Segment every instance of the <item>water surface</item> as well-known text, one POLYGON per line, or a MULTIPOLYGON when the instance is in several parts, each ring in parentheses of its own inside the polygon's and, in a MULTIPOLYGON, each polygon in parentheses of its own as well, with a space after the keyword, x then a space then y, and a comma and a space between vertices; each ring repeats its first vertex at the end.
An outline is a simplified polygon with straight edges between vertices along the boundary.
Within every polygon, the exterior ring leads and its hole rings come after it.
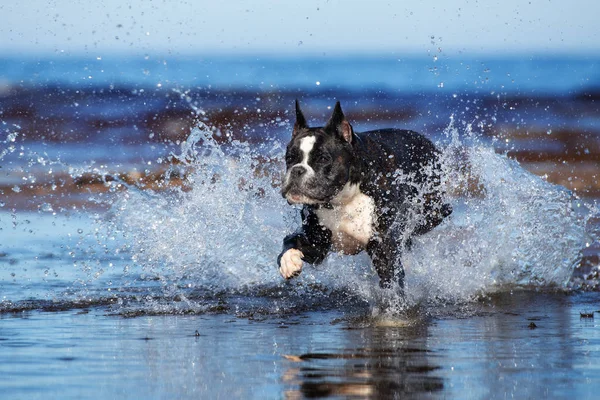
POLYGON ((495 59, 343 58, 339 59, 207 58, 171 60, 167 58, 115 59, 100 57, 89 59, 3 59, 0 98, 0 390, 6 398, 273 398, 330 397, 489 398, 568 397, 593 398, 600 384, 597 323, 600 246, 598 163, 600 155, 597 58, 558 59, 543 57, 495 59), (299 96, 311 124, 323 124, 338 98, 356 130, 395 126, 425 132, 442 149, 447 195, 454 208, 453 216, 429 234, 419 237, 401 259, 407 270, 405 300, 395 291, 381 291, 367 256, 330 256, 322 266, 306 267, 300 278, 283 283, 274 264, 284 236, 298 226, 298 210, 288 206, 279 193, 282 159, 291 126, 291 104, 299 96))
POLYGON ((59 312, 31 311, 2 315, 0 334, 0 380, 5 398, 79 398, 83 397, 164 398, 269 398, 326 397, 495 398, 562 397, 595 398, 600 378, 600 337, 596 320, 580 318, 579 312, 597 309, 597 296, 553 293, 517 292, 492 297, 456 310, 440 310, 436 318, 420 317, 410 327, 379 326, 356 310, 309 311, 282 315, 239 317, 230 314, 170 315, 124 318, 93 308, 59 312))

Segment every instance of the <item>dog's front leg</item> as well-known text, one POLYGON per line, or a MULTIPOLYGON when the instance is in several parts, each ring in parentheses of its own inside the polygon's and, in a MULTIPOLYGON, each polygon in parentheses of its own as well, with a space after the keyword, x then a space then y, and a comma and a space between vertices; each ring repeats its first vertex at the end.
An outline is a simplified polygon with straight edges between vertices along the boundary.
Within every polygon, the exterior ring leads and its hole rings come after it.
POLYGON ((396 281, 400 288, 404 289, 404 269, 401 263, 400 258, 402 248, 402 244, 393 238, 390 233, 384 237, 371 240, 368 244, 366 249, 372 260, 373 265, 380 278, 380 288, 391 288, 396 281))
POLYGON ((329 251, 331 246, 331 231, 323 226, 319 224, 318 217, 306 206, 302 212, 302 227, 296 232, 285 237, 283 241, 283 249, 278 258, 279 271, 283 278, 290 279, 301 274, 303 261, 313 264, 317 264, 321 263, 329 251))

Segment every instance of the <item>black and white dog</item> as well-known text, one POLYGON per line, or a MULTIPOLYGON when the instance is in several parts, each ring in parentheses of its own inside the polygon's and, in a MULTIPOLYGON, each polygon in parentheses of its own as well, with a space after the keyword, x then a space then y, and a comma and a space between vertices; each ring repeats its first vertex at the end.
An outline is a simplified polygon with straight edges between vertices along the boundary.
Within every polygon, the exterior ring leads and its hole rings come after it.
POLYGON ((291 139, 286 152, 286 171, 282 185, 282 194, 290 204, 303 204, 302 225, 299 231, 286 237, 283 242, 283 250, 278 259, 280 274, 287 279, 297 276, 302 270, 303 261, 313 264, 321 263, 330 250, 351 254, 367 251, 380 278, 380 287, 391 287, 395 281, 403 288, 404 270, 400 262, 401 251, 410 244, 410 237, 430 231, 452 212, 450 205, 443 203, 440 182, 439 152, 430 140, 418 133, 409 130, 387 129, 356 133, 344 115, 338 101, 331 117, 325 127, 310 128, 296 100, 296 118, 291 139))

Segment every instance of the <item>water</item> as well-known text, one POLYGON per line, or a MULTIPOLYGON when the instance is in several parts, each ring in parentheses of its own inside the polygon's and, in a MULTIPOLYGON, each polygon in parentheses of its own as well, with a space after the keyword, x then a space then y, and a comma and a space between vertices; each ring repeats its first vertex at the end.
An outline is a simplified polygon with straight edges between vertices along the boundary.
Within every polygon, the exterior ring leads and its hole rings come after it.
POLYGON ((598 383, 598 332, 594 319, 579 316, 598 310, 600 214, 597 207, 599 138, 595 89, 600 86, 595 59, 464 60, 374 59, 307 60, 251 59, 156 60, 152 59, 2 60, 5 87, 0 98, 0 338, 1 387, 7 398, 154 397, 404 397, 593 397, 598 383), (298 226, 298 214, 279 194, 282 158, 289 133, 292 100, 302 94, 306 114, 322 123, 337 98, 358 131, 394 125, 426 132, 442 150, 447 195, 455 210, 451 217, 433 231, 416 239, 401 261, 407 268, 405 300, 380 288, 367 256, 330 256, 322 266, 305 268, 299 279, 283 283, 274 264, 284 236, 298 226))
POLYGON ((163 398, 201 398, 359 397, 504 398, 508 397, 595 398, 599 379, 598 363, 600 338, 597 321, 579 318, 578 310, 597 308, 597 296, 588 294, 570 295, 528 292, 500 295, 451 312, 452 316, 423 321, 408 327, 377 327, 364 320, 348 317, 346 307, 339 310, 294 312, 290 315, 241 317, 224 314, 147 316, 132 318, 107 315, 94 309, 53 312, 28 312, 4 316, 1 321, 0 381, 4 398, 80 398, 84 397, 163 398))
POLYGON ((348 91, 380 90, 419 93, 443 90, 478 92, 484 94, 489 90, 501 93, 551 95, 583 92, 587 89, 596 89, 600 78, 598 71, 598 58, 591 55, 584 55, 565 57, 537 54, 509 57, 485 56, 449 56, 439 53, 434 57, 400 54, 396 56, 359 55, 342 57, 325 55, 299 58, 270 56, 188 56, 148 55, 144 57, 127 57, 108 55, 77 57, 67 54, 36 58, 4 56, 0 61, 4 84, 28 87, 41 85, 48 86, 74 87, 79 89, 99 87, 173 87, 182 86, 187 88, 206 87, 216 90, 245 88, 260 92, 276 90, 330 90, 341 87, 348 91))

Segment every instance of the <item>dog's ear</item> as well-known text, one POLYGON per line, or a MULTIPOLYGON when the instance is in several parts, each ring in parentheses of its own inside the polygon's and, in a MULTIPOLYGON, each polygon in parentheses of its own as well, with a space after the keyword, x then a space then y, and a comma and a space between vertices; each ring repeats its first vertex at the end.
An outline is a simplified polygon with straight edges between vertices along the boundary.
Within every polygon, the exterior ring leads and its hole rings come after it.
POLYGON ((330 119, 324 129, 328 132, 336 133, 349 143, 353 142, 352 141, 352 136, 353 131, 352 127, 346 119, 341 108, 339 100, 335 105, 333 113, 330 119))
POLYGON ((295 102, 295 106, 296 120, 294 124, 293 130, 292 137, 294 137, 298 134, 300 130, 307 128, 308 128, 308 126, 305 118, 300 107, 298 100, 296 98, 295 102))

